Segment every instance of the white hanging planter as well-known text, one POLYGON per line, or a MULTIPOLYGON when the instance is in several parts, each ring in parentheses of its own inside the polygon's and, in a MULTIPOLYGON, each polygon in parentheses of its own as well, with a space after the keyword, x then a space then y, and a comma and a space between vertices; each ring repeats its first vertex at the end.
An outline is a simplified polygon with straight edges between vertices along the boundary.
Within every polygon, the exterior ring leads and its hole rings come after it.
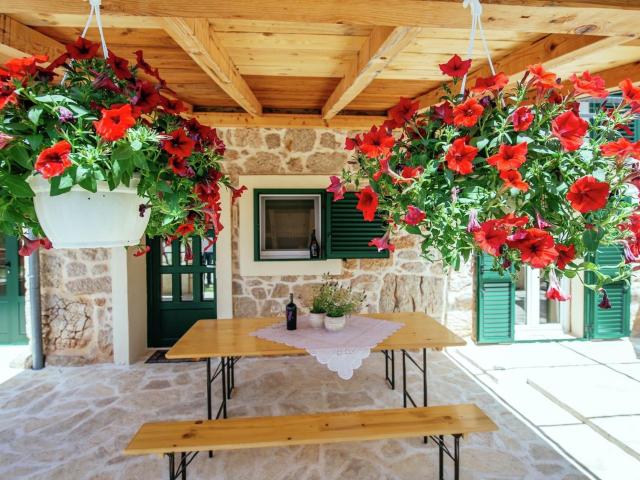
POLYGON ((150 217, 150 209, 146 210, 142 218, 139 213, 139 205, 145 203, 144 199, 136 194, 139 179, 132 179, 129 187, 122 185, 111 191, 106 181, 98 182, 96 194, 75 185, 69 192, 56 196, 50 196, 50 183, 39 175, 30 178, 29 183, 35 194, 34 205, 38 220, 44 232, 55 248, 105 248, 137 245, 145 231, 150 217))

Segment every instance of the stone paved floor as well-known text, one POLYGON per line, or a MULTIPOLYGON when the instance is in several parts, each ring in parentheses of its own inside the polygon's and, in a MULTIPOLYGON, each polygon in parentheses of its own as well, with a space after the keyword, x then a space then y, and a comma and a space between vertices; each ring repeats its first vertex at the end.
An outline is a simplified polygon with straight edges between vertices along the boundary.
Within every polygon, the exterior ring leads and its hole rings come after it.
MULTIPOLYGON (((166 460, 153 456, 124 458, 121 452, 141 422, 164 419, 201 418, 204 412, 204 363, 191 363, 147 365, 140 363, 129 367, 104 364, 82 367, 49 367, 40 371, 26 371, 0 385, 0 478, 63 480, 166 479, 166 460)), ((293 447, 218 453, 214 459, 199 455, 190 467, 189 479, 268 480, 407 480, 435 478, 437 453, 433 445, 423 446, 417 438, 324 446, 293 447)), ((401 405, 401 395, 387 388, 382 380, 383 360, 380 353, 370 357, 350 381, 343 381, 310 358, 242 359, 236 369, 237 386, 230 410, 230 415, 272 415, 331 410, 396 407, 401 405)), ((475 480, 522 479, 549 479, 572 480, 587 478, 545 441, 497 401, 443 354, 429 352, 430 400, 433 404, 476 402, 499 425, 500 431, 494 434, 473 435, 462 441, 462 478, 475 480)), ((411 374, 410 378, 417 395, 420 390, 418 376, 411 374)))

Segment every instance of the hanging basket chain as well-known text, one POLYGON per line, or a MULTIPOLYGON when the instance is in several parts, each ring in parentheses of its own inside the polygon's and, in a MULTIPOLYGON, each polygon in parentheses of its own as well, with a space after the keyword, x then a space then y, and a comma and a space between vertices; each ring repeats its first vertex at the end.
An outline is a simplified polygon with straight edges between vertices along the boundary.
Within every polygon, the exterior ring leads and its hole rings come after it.
MULTIPOLYGON (((472 58, 475 41, 476 33, 479 30, 483 47, 492 75, 496 75, 495 69, 492 60, 482 24, 482 6, 479 0, 463 0, 463 8, 470 8, 472 19, 469 43, 467 54, 467 58, 472 58)), ((461 84, 461 94, 464 95, 466 84, 468 74, 465 74, 461 84)))

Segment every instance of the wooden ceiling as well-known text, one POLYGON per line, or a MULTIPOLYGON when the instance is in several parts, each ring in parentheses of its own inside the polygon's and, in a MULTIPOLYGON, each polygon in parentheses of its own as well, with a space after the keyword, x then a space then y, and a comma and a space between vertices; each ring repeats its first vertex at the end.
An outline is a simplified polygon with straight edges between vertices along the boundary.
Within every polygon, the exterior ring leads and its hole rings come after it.
MULTIPOLYGON (((157 67, 181 99, 189 103, 201 118, 219 125, 364 127, 382 118, 401 96, 419 98, 423 107, 437 102, 443 77, 438 67, 455 53, 465 56, 468 45, 470 14, 459 0, 285 0, 237 1, 201 0, 194 2, 127 0, 102 0, 102 15, 108 47, 119 55, 135 60, 134 51, 142 49, 148 62, 157 67)), ((565 78, 572 72, 601 72, 612 88, 626 76, 640 82, 640 44, 637 27, 640 23, 640 2, 631 0, 483 0, 483 20, 490 50, 498 69, 516 79, 530 63, 544 63, 565 78)), ((0 5, 0 62, 11 56, 45 52, 53 56, 80 34, 90 7, 84 0, 53 2, 46 0, 1 0, 0 5)), ((480 40, 476 42, 472 77, 488 74, 480 40)), ((93 26, 87 37, 97 41, 97 29, 93 26)))

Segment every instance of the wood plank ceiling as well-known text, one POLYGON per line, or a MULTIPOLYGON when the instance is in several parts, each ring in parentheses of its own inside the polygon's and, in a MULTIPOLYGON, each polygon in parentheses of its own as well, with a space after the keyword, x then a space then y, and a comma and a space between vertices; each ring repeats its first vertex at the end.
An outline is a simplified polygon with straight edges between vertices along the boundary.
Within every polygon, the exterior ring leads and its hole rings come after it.
MULTIPOLYGON (((424 107, 439 101, 439 83, 445 80, 437 66, 455 53, 465 56, 469 33, 469 11, 463 8, 461 0, 399 0, 391 3, 378 0, 264 0, 260 2, 202 0, 198 2, 104 0, 102 8, 107 44, 116 54, 135 60, 134 50, 142 49, 148 62, 157 67, 182 100, 192 105, 201 118, 221 125, 365 127, 386 114, 401 96, 419 98, 424 107)), ((516 79, 529 63, 545 63, 566 78, 571 72, 602 71, 611 87, 627 76, 640 83, 640 42, 636 33, 640 18, 640 2, 629 0, 484 0, 484 21, 489 47, 499 69, 516 79)), ((80 34, 89 6, 81 0, 53 3, 43 0, 3 0, 0 4, 0 62, 17 53, 33 54, 45 49, 50 55, 80 34)), ((480 42, 476 42, 472 77, 488 74, 480 42)), ((97 41, 97 29, 92 28, 87 37, 97 41)))

